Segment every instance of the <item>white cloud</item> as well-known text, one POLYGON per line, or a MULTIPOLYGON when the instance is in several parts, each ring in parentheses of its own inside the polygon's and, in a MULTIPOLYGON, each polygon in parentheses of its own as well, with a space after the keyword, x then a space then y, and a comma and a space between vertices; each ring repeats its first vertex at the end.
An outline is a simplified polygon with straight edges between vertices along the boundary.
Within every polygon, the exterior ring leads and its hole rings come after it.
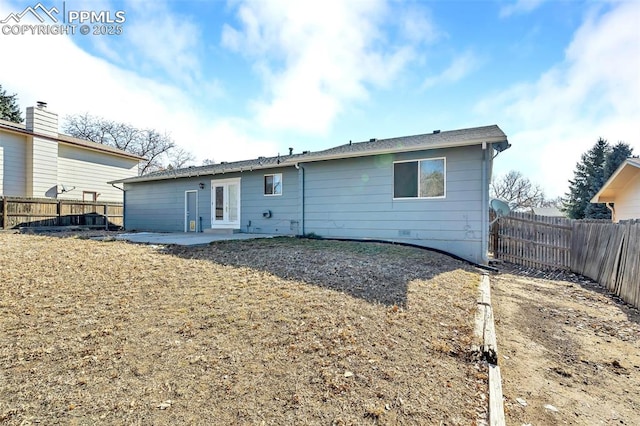
MULTIPOLYGON (((8 92, 18 94, 19 104, 24 108, 34 105, 39 100, 48 102, 50 110, 58 113, 61 121, 65 115, 88 112, 108 119, 130 123, 138 127, 147 127, 171 134, 177 144, 196 155, 198 159, 212 158, 217 161, 245 159, 250 151, 257 155, 275 155, 277 145, 272 141, 253 137, 252 126, 240 120, 215 115, 193 101, 188 92, 173 85, 157 82, 121 68, 89 54, 73 43, 71 38, 64 36, 32 36, 28 35, 4 36, 0 37, 0 49, 12 66, 0 66, 0 82, 8 92)), ((0 16, 5 16, 15 8, 0 1, 0 16)))
POLYGON ((467 51, 455 57, 450 66, 440 73, 440 74, 426 78, 422 85, 422 89, 426 89, 441 84, 449 84, 454 83, 464 78, 478 68, 480 64, 479 58, 471 51, 467 51))
POLYGON ((148 64, 158 67, 175 81, 185 84, 189 87, 194 87, 201 78, 201 64, 198 56, 201 37, 200 30, 196 25, 168 10, 166 3, 162 1, 146 2, 139 2, 130 1, 127 5, 127 13, 139 15, 137 19, 133 19, 126 23, 126 32, 124 36, 135 50, 137 60, 133 67, 143 70, 148 64))
POLYGON ((491 116, 506 130, 513 147, 496 162, 497 170, 519 169, 533 180, 542 183, 549 195, 560 195, 566 191, 568 179, 572 178, 575 165, 581 154, 590 148, 600 136, 614 143, 621 140, 631 144, 635 149, 636 154, 640 154, 640 51, 637 23, 640 13, 640 4, 636 2, 613 4, 610 11, 602 12, 595 8, 590 11, 565 52, 564 61, 543 74, 536 82, 516 85, 478 104, 477 111, 482 115, 491 116))
POLYGON ((406 15, 397 21, 407 23, 403 30, 406 44, 393 46, 380 29, 382 25, 390 23, 388 5, 383 1, 325 2, 275 1, 246 0, 238 6, 239 29, 226 25, 223 30, 222 42, 225 47, 245 54, 253 61, 265 84, 265 93, 252 103, 260 125, 270 129, 289 129, 318 134, 327 132, 336 116, 351 102, 363 101, 369 97, 369 86, 382 87, 387 86, 415 56, 414 44, 433 39, 435 32, 426 15, 413 14, 413 19, 406 15))
POLYGON ((509 4, 502 7, 500 11, 500 17, 505 18, 517 14, 523 14, 528 13, 534 10, 547 0, 516 0, 515 3, 509 4))
POLYGON ((429 11, 414 4, 410 4, 403 8, 393 14, 397 16, 398 23, 401 33, 405 39, 415 43, 432 43, 444 36, 434 23, 429 11))

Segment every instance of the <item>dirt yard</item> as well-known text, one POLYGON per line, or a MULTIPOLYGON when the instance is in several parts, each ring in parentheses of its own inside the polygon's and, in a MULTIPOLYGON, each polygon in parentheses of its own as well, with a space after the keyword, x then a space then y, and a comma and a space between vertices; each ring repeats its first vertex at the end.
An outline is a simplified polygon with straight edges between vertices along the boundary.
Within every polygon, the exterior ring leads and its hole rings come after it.
MULTIPOLYGON (((0 423, 12 425, 45 424, 244 424, 360 425, 365 424, 474 424, 486 418, 486 370, 470 353, 479 274, 466 264, 429 251, 388 245, 283 239, 227 242, 199 248, 136 245, 123 242, 0 233, 0 423)), ((620 372, 619 381, 636 374, 638 362, 626 357, 594 357, 583 368, 620 372)), ((530 395, 507 388, 509 397, 530 395)), ((550 399, 565 411, 563 400, 550 399)), ((515 360, 522 354, 503 351, 515 360)), ((502 325, 509 323, 505 312, 502 325)))
POLYGON ((492 302, 494 306, 507 425, 640 425, 640 313, 605 294, 598 285, 577 277, 551 280, 527 277, 523 274, 502 274, 492 277, 492 302))

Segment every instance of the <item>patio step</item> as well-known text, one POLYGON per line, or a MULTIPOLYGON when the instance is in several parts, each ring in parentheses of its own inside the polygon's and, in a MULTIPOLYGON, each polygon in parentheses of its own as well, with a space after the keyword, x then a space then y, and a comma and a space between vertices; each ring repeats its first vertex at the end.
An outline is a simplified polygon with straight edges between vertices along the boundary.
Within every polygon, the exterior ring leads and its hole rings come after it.
POLYGON ((224 229, 212 228, 208 228, 203 230, 203 233, 207 233, 219 235, 231 235, 240 232, 240 230, 236 229, 224 229))

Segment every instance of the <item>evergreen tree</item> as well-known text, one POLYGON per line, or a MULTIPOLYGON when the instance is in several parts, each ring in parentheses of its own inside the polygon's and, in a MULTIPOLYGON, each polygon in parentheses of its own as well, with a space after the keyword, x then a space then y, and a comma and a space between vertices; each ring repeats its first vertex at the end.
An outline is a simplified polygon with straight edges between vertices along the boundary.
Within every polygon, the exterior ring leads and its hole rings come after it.
POLYGON ((633 153, 633 149, 627 144, 623 142, 619 142, 613 146, 610 153, 607 157, 605 163, 605 174, 607 177, 607 179, 612 176, 617 169, 627 158, 632 157, 633 153))
POLYGON ((592 196, 597 191, 596 184, 602 180, 605 160, 608 152, 610 148, 606 140, 600 138, 592 148, 581 156, 581 161, 577 164, 574 173, 574 179, 569 181, 569 191, 565 196, 564 210, 570 218, 577 219, 582 219, 586 217, 586 210, 592 196))
POLYGON ((0 84, 0 119, 6 120, 22 124, 23 120, 20 109, 17 103, 17 94, 9 95, 6 92, 2 87, 0 84))
POLYGON ((592 219, 611 219, 611 213, 604 203, 594 204, 589 201, 600 189, 609 177, 605 175, 605 168, 606 160, 611 152, 611 148, 605 139, 600 138, 591 152, 591 160, 588 177, 588 196, 584 210, 584 217, 592 219))
POLYGON ((627 144, 619 142, 612 148, 605 139, 600 138, 592 148, 581 156, 581 160, 576 166, 574 173, 574 179, 569 181, 569 191, 565 196, 563 211, 571 218, 578 219, 590 218, 595 219, 611 219, 611 213, 604 203, 594 204, 589 202, 624 160, 632 155, 632 148, 627 144))

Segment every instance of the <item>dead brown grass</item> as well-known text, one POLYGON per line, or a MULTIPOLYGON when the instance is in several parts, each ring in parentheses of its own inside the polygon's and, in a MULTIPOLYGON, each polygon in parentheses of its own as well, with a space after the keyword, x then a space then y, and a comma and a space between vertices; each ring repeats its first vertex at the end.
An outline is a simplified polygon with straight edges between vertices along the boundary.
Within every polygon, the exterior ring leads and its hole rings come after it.
POLYGON ((13 424, 310 424, 472 424, 484 416, 485 372, 470 354, 478 275, 465 264, 439 254, 409 248, 384 245, 282 239, 220 243, 201 248, 157 247, 71 238, 0 234, 0 423, 13 424))

